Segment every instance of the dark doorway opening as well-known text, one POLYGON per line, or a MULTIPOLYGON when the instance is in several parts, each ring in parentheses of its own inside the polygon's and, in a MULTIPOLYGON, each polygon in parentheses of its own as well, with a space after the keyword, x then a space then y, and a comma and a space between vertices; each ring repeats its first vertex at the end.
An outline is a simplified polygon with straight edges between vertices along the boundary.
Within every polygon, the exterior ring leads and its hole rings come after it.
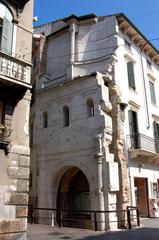
POLYGON ((62 220, 62 225, 64 226, 71 227, 88 228, 88 224, 92 223, 91 222, 91 216, 90 212, 81 212, 84 211, 91 211, 90 190, 88 180, 82 171, 76 167, 73 167, 71 168, 65 172, 61 179, 58 190, 57 203, 57 220, 61 225, 61 218, 62 220))

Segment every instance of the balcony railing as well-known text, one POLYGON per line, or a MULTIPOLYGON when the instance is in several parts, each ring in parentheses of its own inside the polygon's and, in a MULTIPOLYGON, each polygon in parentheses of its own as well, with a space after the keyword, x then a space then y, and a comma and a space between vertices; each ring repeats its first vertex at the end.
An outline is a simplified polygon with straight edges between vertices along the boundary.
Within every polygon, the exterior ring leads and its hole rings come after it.
POLYGON ((3 79, 7 78, 7 80, 17 80, 17 82, 24 83, 30 83, 30 76, 31 68, 31 64, 28 63, 15 57, 9 55, 2 52, 0 52, 0 75, 2 79, 5 78, 3 79))
POLYGON ((135 134, 128 135, 127 138, 127 145, 129 149, 133 149, 135 150, 139 149, 140 150, 144 150, 148 152, 157 153, 159 153, 159 139, 154 139, 144 135, 140 133, 133 133, 135 134))

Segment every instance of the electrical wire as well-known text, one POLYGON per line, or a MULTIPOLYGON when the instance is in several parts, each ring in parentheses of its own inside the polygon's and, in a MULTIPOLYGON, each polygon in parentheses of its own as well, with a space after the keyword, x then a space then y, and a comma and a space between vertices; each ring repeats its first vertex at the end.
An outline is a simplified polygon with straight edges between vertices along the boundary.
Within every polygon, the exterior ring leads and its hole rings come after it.
MULTIPOLYGON (((83 51, 76 53, 74 54, 77 55, 84 53, 89 53, 97 51, 116 48, 116 46, 110 46, 108 47, 98 48, 93 50, 83 51)), ((146 16, 159 12, 159 9, 156 10, 148 13, 146 13, 140 16, 133 18, 132 19, 132 20, 140 18, 146 16)), ((29 53, 23 54, 21 53, 19 56, 14 56, 18 59, 23 59, 26 57, 24 56, 32 55, 32 52, 27 52, 29 53)), ((47 60, 57 58, 69 56, 71 56, 71 54, 63 54, 65 55, 60 55, 49 57, 51 58, 47 57, 47 60)), ((159 40, 159 37, 151 39, 147 40, 151 42, 159 40)), ((100 40, 106 40, 111 37, 109 36, 105 38, 101 38, 100 40)), ((51 47, 47 49, 47 50, 51 51, 50 50, 55 48, 56 47, 51 47)), ((122 45, 118 45, 118 47, 126 45, 124 44, 120 44, 122 45)), ((8 49, 5 49, 3 48, 4 51, 8 51, 8 49)), ((135 45, 135 43, 131 42, 130 43, 135 45)), ((13 54, 15 55, 15 53, 11 53, 13 54)), ((45 56, 44 60, 46 58, 45 56)), ((111 35, 113 35, 112 33, 111 35)), ((92 40, 91 42, 93 42, 92 40)))
MULTIPOLYGON (((77 53, 72 54, 72 55, 76 57, 81 54, 86 53, 92 53, 97 51, 101 51, 105 50, 112 49, 112 50, 117 48, 118 47, 125 46, 125 42, 124 44, 117 45, 106 47, 101 48, 97 48, 93 50, 89 50, 81 51, 77 53)), ((71 53, 67 54, 59 55, 48 57, 43 57, 43 59, 50 60, 59 58, 64 57, 69 57, 71 56, 71 53)), ((159 36, 158 38, 156 38, 148 40, 149 41, 154 41, 159 40, 159 36)), ((131 45, 135 45, 135 43, 131 42, 130 41, 131 45)), ((54 49, 54 47, 52 47, 50 48, 49 47, 49 52, 51 48, 52 49, 54 49)), ((39 60, 38 58, 37 60, 39 60)))
POLYGON ((132 18, 130 19, 133 20, 140 19, 141 18, 149 16, 155 14, 159 12, 159 9, 149 12, 145 13, 142 15, 132 18))

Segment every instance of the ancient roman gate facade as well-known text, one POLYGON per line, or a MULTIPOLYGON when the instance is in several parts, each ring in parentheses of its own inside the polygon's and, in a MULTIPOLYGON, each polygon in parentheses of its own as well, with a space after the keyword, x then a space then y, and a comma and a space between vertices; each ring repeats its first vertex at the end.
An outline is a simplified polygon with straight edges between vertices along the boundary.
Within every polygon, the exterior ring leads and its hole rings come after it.
MULTIPOLYGON (((48 208, 59 208, 79 210, 92 210, 109 211, 117 209, 117 195, 120 185, 122 186, 118 201, 120 202, 118 209, 122 209, 128 204, 129 198, 128 194, 127 173, 125 158, 120 163, 119 149, 123 157, 123 136, 120 130, 123 126, 123 121, 121 115, 123 105, 121 98, 121 93, 119 87, 115 85, 114 78, 114 66, 116 59, 113 54, 117 44, 117 40, 113 34, 116 28, 116 22, 115 17, 107 17, 98 19, 93 14, 80 19, 74 16, 62 20, 58 22, 48 24, 40 27, 34 36, 35 48, 39 45, 40 53, 39 56, 35 50, 34 55, 35 60, 40 57, 41 62, 36 69, 34 73, 34 80, 36 83, 36 97, 32 107, 31 124, 33 132, 32 151, 32 186, 30 190, 30 201, 34 206, 48 208), (116 127, 121 126, 117 133, 113 135, 113 131, 112 121, 116 127), (46 39, 38 33, 46 33, 46 39), (113 147, 110 147, 112 141, 112 136, 114 136, 113 147), (116 159, 114 156, 113 151, 116 151, 116 159), (109 28, 105 27, 109 24, 109 28)), ((110 214, 98 214, 99 223, 98 230, 112 229, 117 227, 117 217, 115 212, 110 214)))

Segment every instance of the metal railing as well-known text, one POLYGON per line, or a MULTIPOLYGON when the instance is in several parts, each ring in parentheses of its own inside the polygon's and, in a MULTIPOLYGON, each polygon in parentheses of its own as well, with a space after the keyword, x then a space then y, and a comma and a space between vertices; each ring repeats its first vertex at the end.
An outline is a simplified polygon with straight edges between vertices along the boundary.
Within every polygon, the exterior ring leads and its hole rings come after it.
POLYGON ((129 149, 141 149, 155 153, 159 153, 159 139, 154 139, 140 133, 136 133, 128 135, 127 136, 127 145, 129 149))
POLYGON ((28 222, 32 224, 47 224, 52 226, 67 227, 79 228, 86 229, 91 229, 95 231, 100 231, 102 227, 100 226, 105 226, 103 230, 111 230, 107 226, 110 224, 116 224, 114 225, 118 227, 116 228, 121 228, 132 229, 133 226, 140 226, 140 220, 139 211, 137 207, 128 206, 127 209, 119 211, 90 211, 68 210, 62 209, 40 208, 33 208, 32 205, 29 205, 28 218, 28 222), (116 219, 114 217, 115 215, 116 219))

